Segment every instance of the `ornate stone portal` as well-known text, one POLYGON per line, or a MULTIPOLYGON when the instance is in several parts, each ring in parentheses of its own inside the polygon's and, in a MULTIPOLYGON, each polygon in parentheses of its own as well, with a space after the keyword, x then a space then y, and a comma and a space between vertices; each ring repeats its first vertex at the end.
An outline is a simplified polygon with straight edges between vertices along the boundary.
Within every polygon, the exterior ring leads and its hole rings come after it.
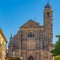
POLYGON ((31 56, 29 56, 28 60, 33 60, 35 59, 31 56))
POLYGON ((52 20, 53 22, 52 18, 53 20, 52 15, 52 9, 48 3, 45 7, 44 12, 44 23, 42 27, 39 23, 38 23, 32 20, 33 19, 30 20, 22 26, 20 28, 16 35, 12 37, 12 36, 11 34, 10 41, 8 47, 8 57, 22 57, 22 60, 52 60, 52 58, 53 60, 52 55, 50 51, 52 48, 52 39, 53 35, 52 28, 53 23, 52 20))

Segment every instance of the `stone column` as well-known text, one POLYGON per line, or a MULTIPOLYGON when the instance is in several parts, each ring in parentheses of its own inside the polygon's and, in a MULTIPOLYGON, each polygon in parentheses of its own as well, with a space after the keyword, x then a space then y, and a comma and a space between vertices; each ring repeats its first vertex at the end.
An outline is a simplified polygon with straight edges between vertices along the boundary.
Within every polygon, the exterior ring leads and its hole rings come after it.
POLYGON ((37 56, 37 60, 40 60, 40 56, 38 55, 40 55, 38 51, 36 58, 37 56))

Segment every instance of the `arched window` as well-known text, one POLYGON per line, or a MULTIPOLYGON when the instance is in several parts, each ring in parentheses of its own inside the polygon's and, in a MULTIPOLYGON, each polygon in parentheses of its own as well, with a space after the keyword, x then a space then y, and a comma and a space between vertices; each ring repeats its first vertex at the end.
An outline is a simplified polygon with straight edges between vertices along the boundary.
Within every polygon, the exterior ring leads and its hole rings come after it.
POLYGON ((49 14, 50 15, 48 11, 47 13, 47 18, 49 18, 49 14))
POLYGON ((28 38, 33 38, 34 36, 34 34, 30 32, 28 35, 28 38))

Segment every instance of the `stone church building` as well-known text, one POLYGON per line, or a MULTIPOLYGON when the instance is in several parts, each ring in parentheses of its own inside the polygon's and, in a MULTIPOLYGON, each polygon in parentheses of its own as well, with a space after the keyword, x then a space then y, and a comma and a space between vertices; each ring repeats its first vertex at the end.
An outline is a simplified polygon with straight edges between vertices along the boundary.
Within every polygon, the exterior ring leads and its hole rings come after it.
POLYGON ((52 17, 53 11, 50 5, 48 4, 46 4, 46 5, 43 12, 44 14, 44 20, 43 18, 44 22, 43 20, 44 23, 42 27, 38 22, 35 22, 35 21, 31 19, 20 27, 17 33, 12 37, 12 36, 11 34, 10 41, 8 47, 8 57, 15 57, 13 58, 18 57, 19 59, 19 57, 23 60, 53 60, 52 53, 50 51, 52 50, 52 46, 53 32, 53 15, 52 17))

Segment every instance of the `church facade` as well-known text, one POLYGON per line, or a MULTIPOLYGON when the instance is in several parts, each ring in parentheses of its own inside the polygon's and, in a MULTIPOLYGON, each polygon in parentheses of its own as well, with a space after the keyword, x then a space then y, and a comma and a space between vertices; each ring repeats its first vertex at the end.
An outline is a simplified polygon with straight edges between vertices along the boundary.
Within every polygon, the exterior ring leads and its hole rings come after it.
POLYGON ((28 21, 28 22, 21 26, 16 34, 15 36, 14 34, 13 38, 11 34, 10 41, 8 47, 8 57, 21 57, 22 59, 23 60, 52 60, 53 59, 52 54, 50 51, 52 50, 52 46, 53 32, 53 15, 52 17, 53 12, 51 6, 48 4, 47 4, 44 9, 44 23, 42 27, 38 22, 33 21, 32 19, 28 21))

